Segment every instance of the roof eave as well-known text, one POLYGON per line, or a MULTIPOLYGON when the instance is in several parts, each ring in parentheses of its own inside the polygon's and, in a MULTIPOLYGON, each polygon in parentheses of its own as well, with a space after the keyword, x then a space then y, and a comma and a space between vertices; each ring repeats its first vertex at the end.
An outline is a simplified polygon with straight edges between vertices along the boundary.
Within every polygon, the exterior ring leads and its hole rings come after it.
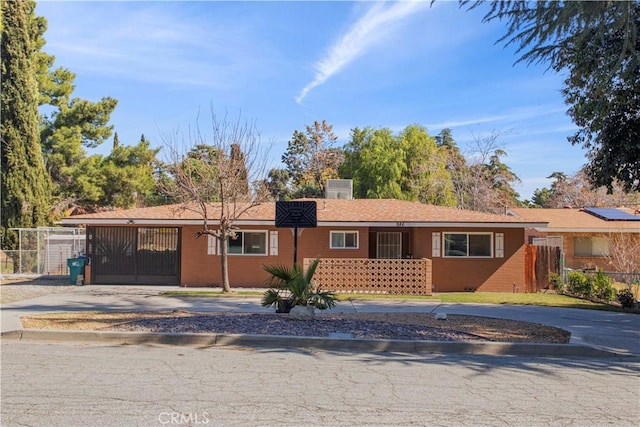
POLYGON ((593 228, 564 227, 535 227, 537 231, 541 232, 550 233, 613 233, 640 233, 640 228, 635 229, 631 228, 599 228, 601 227, 593 228))
MULTIPOLYGON (((488 222, 416 221, 412 222, 398 221, 372 221, 368 222, 348 221, 318 221, 317 225, 321 227, 382 227, 409 228, 413 227, 422 228, 447 227, 448 228, 467 228, 471 227, 478 228, 537 228, 546 226, 546 223, 495 222, 488 222)), ((136 225, 171 226, 202 225, 203 219, 153 219, 131 218, 112 218, 108 219, 102 218, 65 218, 61 220, 61 225, 107 225, 111 226, 120 225, 136 225)), ((274 220, 235 220, 238 225, 256 225, 267 226, 274 225, 274 220)), ((209 220, 209 224, 218 224, 217 220, 209 220)))

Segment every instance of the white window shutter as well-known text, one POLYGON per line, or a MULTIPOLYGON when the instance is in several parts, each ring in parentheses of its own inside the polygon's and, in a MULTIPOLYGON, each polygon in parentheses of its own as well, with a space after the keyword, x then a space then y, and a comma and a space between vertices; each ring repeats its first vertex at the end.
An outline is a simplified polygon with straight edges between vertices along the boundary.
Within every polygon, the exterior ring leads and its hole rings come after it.
POLYGON ((211 235, 207 235, 208 240, 207 241, 207 254, 210 255, 215 255, 216 253, 216 248, 217 240, 215 236, 211 235))
POLYGON ((440 237, 441 233, 437 232, 433 232, 432 235, 432 257, 440 257, 441 255, 441 239, 440 237))
POLYGON ((270 247, 269 254, 273 256, 277 256, 278 254, 278 231, 271 231, 270 234, 270 247))
POLYGON ((498 258, 503 258, 504 256, 504 233, 496 233, 495 238, 495 257, 498 258))

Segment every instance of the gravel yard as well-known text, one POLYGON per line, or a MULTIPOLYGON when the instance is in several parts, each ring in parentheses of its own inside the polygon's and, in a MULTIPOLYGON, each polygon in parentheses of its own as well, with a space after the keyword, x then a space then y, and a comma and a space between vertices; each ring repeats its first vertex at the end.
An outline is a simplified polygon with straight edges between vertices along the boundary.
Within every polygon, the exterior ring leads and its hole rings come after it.
POLYGON ((156 332, 220 333, 327 337, 331 334, 349 334, 355 338, 368 339, 388 339, 454 341, 533 342, 540 343, 569 343, 570 334, 559 328, 519 321, 458 315, 449 315, 446 320, 437 320, 433 314, 421 313, 389 313, 319 314, 314 321, 292 320, 285 314, 245 313, 200 313, 177 311, 171 312, 98 313, 94 312, 42 314, 22 318, 25 328, 44 329, 48 328, 59 329, 104 330, 156 332))
MULTIPOLYGON (((355 338, 454 341, 479 341, 549 343, 569 343, 570 333, 555 327, 518 321, 493 318, 455 315, 449 315, 446 320, 437 320, 431 313, 360 313, 334 314, 330 311, 318 312, 315 321, 295 321, 285 314, 265 313, 223 313, 175 311, 171 312, 83 312, 47 313, 23 317, 22 321, 24 328, 45 329, 142 331, 149 332, 169 332, 251 334, 326 337, 333 334, 349 334, 355 338)), ((54 293, 71 292, 78 287, 68 284, 68 278, 31 280, 27 279, 2 280, 0 288, 0 304, 6 304, 31 299, 54 293)))

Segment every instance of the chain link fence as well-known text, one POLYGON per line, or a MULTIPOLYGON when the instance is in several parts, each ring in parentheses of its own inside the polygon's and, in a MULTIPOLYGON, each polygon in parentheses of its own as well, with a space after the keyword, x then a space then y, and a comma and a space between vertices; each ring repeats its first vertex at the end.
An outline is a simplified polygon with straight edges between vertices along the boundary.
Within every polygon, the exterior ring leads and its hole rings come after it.
POLYGON ((19 250, 0 250, 0 275, 5 276, 39 276, 48 275, 53 276, 69 274, 67 263, 67 258, 75 258, 85 254, 86 246, 85 229, 61 227, 41 227, 37 228, 23 228, 15 229, 19 234, 19 250))

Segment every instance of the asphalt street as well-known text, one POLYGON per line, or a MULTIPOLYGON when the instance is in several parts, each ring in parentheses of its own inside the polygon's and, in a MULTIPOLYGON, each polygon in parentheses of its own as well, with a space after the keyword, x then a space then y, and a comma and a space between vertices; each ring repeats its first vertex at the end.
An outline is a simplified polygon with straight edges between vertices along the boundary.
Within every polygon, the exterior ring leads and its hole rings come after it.
MULTIPOLYGON (((640 397, 640 316, 630 314, 527 306, 451 304, 410 300, 355 300, 339 304, 336 312, 409 311, 502 317, 562 327, 572 333, 572 345, 608 351, 609 357, 575 357, 485 356, 455 353, 433 354, 429 352, 369 352, 341 346, 322 350, 299 347, 213 347, 205 345, 176 346, 107 344, 84 341, 76 342, 55 339, 52 343, 2 338, 1 354, 0 426, 272 426, 399 426, 414 425, 437 426, 637 426, 640 397)), ((167 288, 144 287, 88 286, 2 306, 2 334, 21 332, 20 315, 46 312, 98 310, 174 310, 246 312, 272 311, 259 306, 259 297, 232 297, 216 298, 160 296, 167 288)))
POLYGON ((410 425, 431 426, 637 426, 640 397, 640 362, 638 358, 570 359, 441 355, 419 355, 290 350, 133 346, 113 346, 63 343, 49 344, 4 341, 2 345, 1 426, 10 426, 406 426, 410 425))
MULTIPOLYGON (((341 301, 332 312, 417 312, 472 315, 520 320, 560 327, 571 332, 571 344, 626 355, 640 356, 640 316, 632 314, 576 309, 514 305, 446 304, 434 301, 387 299, 341 301)), ((160 293, 180 288, 160 287, 99 286, 79 286, 69 293, 58 293, 2 306, 0 327, 3 333, 22 329, 20 316, 33 313, 70 311, 149 310, 153 311, 170 310, 233 312, 273 312, 271 308, 260 307, 260 296, 207 297, 161 296, 160 293)))

